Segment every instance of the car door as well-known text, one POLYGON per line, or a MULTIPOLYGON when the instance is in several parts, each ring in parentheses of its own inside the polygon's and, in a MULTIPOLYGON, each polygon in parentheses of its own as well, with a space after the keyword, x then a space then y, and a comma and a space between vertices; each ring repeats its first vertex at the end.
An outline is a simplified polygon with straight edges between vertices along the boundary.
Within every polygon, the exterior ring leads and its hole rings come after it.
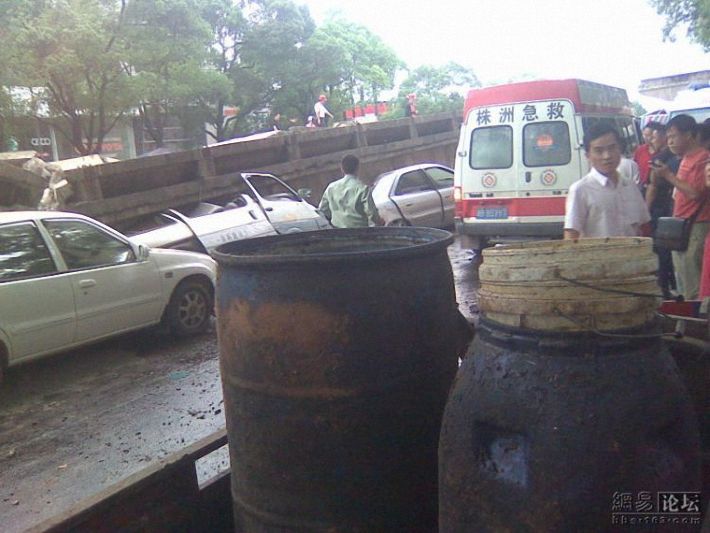
POLYGON ((438 226, 442 224, 443 218, 441 198, 439 193, 434 187, 424 170, 418 169, 402 173, 396 181, 391 198, 395 203, 406 220, 414 226, 438 226))
POLYGON ((301 198, 295 191, 282 181, 274 176, 263 174, 251 174, 245 176, 245 180, 249 186, 252 198, 260 204, 270 222, 279 233, 289 233, 293 231, 299 231, 320 229, 317 222, 320 216, 314 207, 301 198))
POLYGON ((77 326, 76 340, 81 342, 156 323, 160 320, 163 304, 161 282, 157 266, 149 259, 138 259, 127 241, 86 220, 70 219, 53 219, 44 221, 44 225, 54 241, 66 265, 76 300, 77 326))
POLYGON ((452 169, 440 166, 432 166, 425 169, 425 170, 440 194, 443 206, 443 225, 446 226, 454 224, 454 173, 452 169))
MULTIPOLYGON (((220 212, 193 218, 179 217, 185 224, 189 225, 200 240, 207 249, 213 249, 222 244, 238 240, 276 234, 274 228, 260 208, 249 195, 240 195, 232 201, 226 204, 220 212)), ((173 215, 180 214, 172 210, 173 215)))
POLYGON ((11 362, 61 349, 74 341, 76 321, 74 298, 71 282, 68 277, 60 272, 47 244, 33 221, 25 221, 0 225, 0 326, 11 343, 11 362))

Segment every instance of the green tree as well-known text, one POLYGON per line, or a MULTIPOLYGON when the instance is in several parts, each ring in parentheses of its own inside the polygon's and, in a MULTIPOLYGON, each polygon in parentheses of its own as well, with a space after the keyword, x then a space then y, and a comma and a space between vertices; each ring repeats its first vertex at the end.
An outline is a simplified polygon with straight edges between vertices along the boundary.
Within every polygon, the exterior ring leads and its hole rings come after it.
POLYGON ((687 34, 690 39, 700 44, 706 52, 710 50, 710 0, 650 0, 651 5, 655 7, 658 13, 666 17, 666 23, 663 29, 664 38, 674 39, 674 32, 680 26, 687 26, 687 34))
POLYGON ((231 123, 236 117, 225 117, 225 110, 234 103, 235 87, 231 75, 239 68, 241 48, 243 44, 247 22, 240 7, 231 0, 201 0, 200 16, 209 24, 211 36, 206 67, 202 74, 203 91, 196 99, 195 103, 202 121, 208 125, 206 133, 215 140, 220 141, 229 138, 231 123))
POLYGON ((414 69, 400 86, 400 100, 403 104, 394 112, 395 116, 402 116, 407 94, 414 92, 417 96, 417 109, 419 114, 426 114, 445 111, 462 111, 464 98, 463 94, 468 88, 480 86, 480 82, 473 72, 454 62, 441 66, 424 65, 414 69))
POLYGON ((279 94, 291 84, 291 76, 295 74, 293 69, 304 43, 314 30, 315 25, 306 7, 297 5, 290 0, 255 0, 244 2, 242 9, 230 0, 203 0, 202 16, 212 27, 213 41, 210 48, 209 67, 206 75, 212 78, 212 83, 204 85, 208 89, 197 101, 205 120, 210 126, 207 133, 216 140, 224 140, 238 133, 252 131, 260 127, 259 113, 267 113, 279 100, 279 94), (225 119, 225 108, 234 106, 238 112, 225 119), (218 76, 223 76, 229 83, 224 83, 218 76))
MULTIPOLYGON (((308 43, 309 51, 312 57, 318 61, 321 88, 326 89, 331 97, 338 93, 343 96, 343 104, 348 106, 369 100, 377 101, 381 91, 393 87, 395 72, 404 65, 392 49, 383 42, 380 38, 365 27, 346 20, 338 15, 326 21, 324 25, 318 28, 308 43)), ((314 98, 318 95, 314 93, 310 96, 314 98)))
POLYGON ((0 20, 3 26, 3 50, 10 79, 15 86, 25 87, 32 96, 32 109, 37 119, 46 120, 43 110, 52 118, 57 116, 65 118, 67 127, 53 120, 53 124, 81 155, 99 152, 105 136, 125 114, 134 100, 131 81, 125 70, 126 44, 123 35, 126 0, 74 0, 36 1, 13 1, 0 20))
POLYGON ((633 111, 635 116, 640 116, 644 115, 647 111, 641 103, 637 101, 632 101, 631 104, 633 111))
POLYGON ((203 72, 212 38, 210 25, 200 16, 201 1, 197 0, 131 0, 126 11, 125 34, 129 53, 127 71, 132 77, 139 100, 137 105, 145 130, 160 148, 164 143, 164 128, 170 116, 179 116, 182 111, 196 100, 204 89, 202 83, 209 80, 203 72))
POLYGON ((251 3, 245 40, 241 50, 241 63, 233 78, 237 87, 236 101, 241 111, 237 117, 234 126, 239 131, 247 131, 264 127, 263 119, 271 112, 283 113, 287 110, 279 108, 284 104, 283 93, 289 93, 291 85, 302 75, 292 67, 300 63, 299 59, 303 56, 303 47, 315 29, 315 24, 306 7, 297 5, 290 0, 259 0, 251 3))

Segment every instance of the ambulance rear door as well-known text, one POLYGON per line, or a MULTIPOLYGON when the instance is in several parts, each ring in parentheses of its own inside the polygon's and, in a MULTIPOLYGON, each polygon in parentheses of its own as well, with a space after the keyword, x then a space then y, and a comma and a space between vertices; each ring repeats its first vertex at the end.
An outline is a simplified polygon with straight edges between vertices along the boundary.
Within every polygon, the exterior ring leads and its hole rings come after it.
POLYGON ((571 184, 582 176, 583 158, 575 118, 575 110, 571 101, 562 99, 530 103, 522 106, 521 120, 518 124, 520 133, 519 172, 517 181, 520 201, 516 212, 525 222, 551 222, 560 219, 564 214, 564 199, 571 184))
POLYGON ((515 133, 513 118, 514 105, 505 107, 497 106, 474 108, 469 114, 465 129, 467 133, 463 138, 458 154, 457 169, 460 169, 462 195, 464 199, 476 198, 491 199, 478 205, 475 216, 477 221, 508 219, 507 206, 498 202, 498 198, 516 196, 516 174, 514 139, 515 133))

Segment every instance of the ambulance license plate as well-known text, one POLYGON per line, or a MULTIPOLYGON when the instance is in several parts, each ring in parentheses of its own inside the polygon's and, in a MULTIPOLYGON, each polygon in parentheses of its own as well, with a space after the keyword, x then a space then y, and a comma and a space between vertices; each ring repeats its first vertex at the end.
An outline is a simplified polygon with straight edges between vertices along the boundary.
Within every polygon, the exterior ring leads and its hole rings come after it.
POLYGON ((503 219, 508 218, 508 211, 507 207, 482 207, 477 209, 476 218, 481 219, 503 219))

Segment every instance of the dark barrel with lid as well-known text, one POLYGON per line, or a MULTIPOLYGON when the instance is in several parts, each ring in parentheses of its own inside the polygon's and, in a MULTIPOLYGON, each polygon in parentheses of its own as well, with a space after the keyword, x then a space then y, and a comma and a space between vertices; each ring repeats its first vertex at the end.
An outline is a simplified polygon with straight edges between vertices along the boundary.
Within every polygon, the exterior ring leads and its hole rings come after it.
MULTIPOLYGON (((655 286, 646 256, 652 253, 650 242, 640 239, 621 241, 538 243, 488 250, 488 270, 481 270, 482 314, 472 352, 460 367, 443 417, 439 451, 440 529, 441 533, 517 531, 526 532, 608 531, 629 529, 629 513, 658 511, 661 492, 700 491, 700 463, 698 431, 690 400, 675 363, 649 318, 655 306, 655 286), (626 265, 630 253, 636 262, 626 265), (575 256, 582 264, 576 269, 575 256)), ((653 531, 665 531, 664 526, 653 525, 653 531)))
POLYGON ((219 264, 217 303, 221 366, 232 473, 232 492, 237 523, 244 531, 431 531, 437 528, 437 438, 446 397, 457 368, 457 357, 466 340, 455 301, 452 271, 445 248, 453 241, 449 232, 420 228, 369 228, 360 230, 332 230, 239 241, 220 247, 214 254, 219 264))

